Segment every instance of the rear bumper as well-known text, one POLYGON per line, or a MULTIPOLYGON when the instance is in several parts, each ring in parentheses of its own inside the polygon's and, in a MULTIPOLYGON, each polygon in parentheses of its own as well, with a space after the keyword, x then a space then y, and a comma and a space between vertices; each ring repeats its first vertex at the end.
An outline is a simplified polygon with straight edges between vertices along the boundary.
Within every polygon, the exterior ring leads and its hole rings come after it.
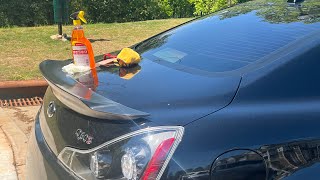
POLYGON ((65 169, 62 164, 60 164, 57 158, 47 145, 42 134, 39 122, 39 114, 37 114, 35 122, 35 126, 30 137, 28 148, 28 151, 26 163, 26 180, 44 180, 49 179, 47 180, 66 179, 79 179, 65 169))

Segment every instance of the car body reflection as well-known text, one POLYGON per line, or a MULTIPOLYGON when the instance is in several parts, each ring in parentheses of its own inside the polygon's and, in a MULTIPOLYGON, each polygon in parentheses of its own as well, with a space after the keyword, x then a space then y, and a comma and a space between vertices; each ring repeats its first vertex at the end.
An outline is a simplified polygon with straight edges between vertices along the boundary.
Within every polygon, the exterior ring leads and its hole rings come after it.
POLYGON ((308 167, 320 161, 320 140, 307 140, 303 141, 299 141, 277 145, 273 145, 262 147, 258 150, 260 154, 262 154, 264 158, 267 165, 269 171, 268 175, 269 179, 281 179, 285 177, 289 176, 297 171, 308 167))
POLYGON ((289 176, 298 171, 311 166, 320 161, 320 140, 301 140, 280 144, 266 145, 254 150, 243 150, 239 149, 226 152, 219 156, 215 161, 212 166, 210 175, 209 171, 202 170, 189 173, 182 177, 183 180, 192 179, 209 179, 209 174, 213 180, 222 179, 231 179, 235 180, 246 179, 262 179, 275 180, 282 179, 289 176))

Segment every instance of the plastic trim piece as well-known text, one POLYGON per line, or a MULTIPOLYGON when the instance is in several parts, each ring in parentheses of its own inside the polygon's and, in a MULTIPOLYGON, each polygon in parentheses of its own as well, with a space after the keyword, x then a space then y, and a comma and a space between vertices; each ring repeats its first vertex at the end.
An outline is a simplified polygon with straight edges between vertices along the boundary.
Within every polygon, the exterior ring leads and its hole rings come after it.
POLYGON ((149 114, 144 112, 133 109, 113 101, 106 98, 96 93, 79 83, 77 84, 78 88, 85 90, 91 93, 91 99, 85 99, 81 97, 74 92, 69 91, 62 86, 57 85, 51 82, 45 78, 51 88, 53 93, 56 97, 59 100, 68 107, 77 112, 84 115, 96 118, 104 119, 117 120, 131 120, 143 117, 149 116, 149 114))

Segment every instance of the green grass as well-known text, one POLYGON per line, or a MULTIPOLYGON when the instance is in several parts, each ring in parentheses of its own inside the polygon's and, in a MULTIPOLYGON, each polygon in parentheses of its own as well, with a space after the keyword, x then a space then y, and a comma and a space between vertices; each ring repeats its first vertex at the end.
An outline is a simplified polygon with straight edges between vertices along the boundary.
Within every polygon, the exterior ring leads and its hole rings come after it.
MULTIPOLYGON (((50 36, 57 33, 57 26, 40 26, 42 27, 14 28, 0 28, 0 81, 11 80, 21 80, 40 79, 41 75, 38 69, 38 64, 45 59, 63 60, 72 58, 71 52, 70 41, 65 42, 52 40, 50 36)), ((97 24, 84 25, 86 37, 90 39, 99 40, 92 43, 95 55, 100 55, 109 52, 115 51, 134 44, 160 32, 190 20, 191 19, 170 19, 166 20, 157 20, 137 22, 125 23, 97 24)), ((71 26, 64 26, 63 32, 70 35, 73 27, 71 26)))

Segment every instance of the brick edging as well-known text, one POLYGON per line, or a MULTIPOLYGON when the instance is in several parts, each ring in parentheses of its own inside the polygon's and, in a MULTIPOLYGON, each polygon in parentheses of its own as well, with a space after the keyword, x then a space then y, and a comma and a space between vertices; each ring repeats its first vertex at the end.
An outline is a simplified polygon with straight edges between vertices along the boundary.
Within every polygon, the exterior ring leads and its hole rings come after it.
POLYGON ((12 99, 36 97, 43 97, 44 94, 48 86, 47 82, 44 80, 28 80, 26 81, 4 81, 0 82, 0 99, 4 100, 7 99, 12 99))
POLYGON ((4 81, 0 82, 0 89, 5 89, 20 88, 37 87, 47 87, 48 85, 48 83, 44 80, 26 80, 24 81, 4 81))

